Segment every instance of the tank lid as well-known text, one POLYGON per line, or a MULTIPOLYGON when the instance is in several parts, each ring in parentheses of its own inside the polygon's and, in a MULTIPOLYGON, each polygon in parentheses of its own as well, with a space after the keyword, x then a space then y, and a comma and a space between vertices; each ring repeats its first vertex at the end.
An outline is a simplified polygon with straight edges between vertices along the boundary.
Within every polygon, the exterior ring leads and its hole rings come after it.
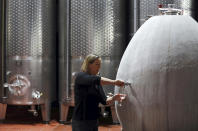
POLYGON ((175 4, 168 4, 168 8, 160 8, 160 5, 159 7, 158 5, 159 8, 158 8, 160 12, 161 15, 183 15, 183 10, 181 9, 177 9, 175 8, 175 4))

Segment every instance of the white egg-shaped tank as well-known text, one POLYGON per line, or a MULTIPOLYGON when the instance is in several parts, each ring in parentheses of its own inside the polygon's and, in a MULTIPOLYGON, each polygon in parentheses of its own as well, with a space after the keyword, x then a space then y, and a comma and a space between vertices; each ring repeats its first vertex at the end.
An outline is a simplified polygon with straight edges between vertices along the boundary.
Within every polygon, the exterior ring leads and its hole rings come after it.
MULTIPOLYGON (((125 92, 127 95, 126 100, 122 102, 122 106, 116 103, 116 109, 123 131, 198 131, 198 57, 198 23, 189 16, 154 16, 145 22, 136 33, 130 42, 122 58, 117 74, 117 78, 131 83, 131 86, 125 86, 125 92)), ((119 87, 115 87, 115 93, 119 93, 119 87)))

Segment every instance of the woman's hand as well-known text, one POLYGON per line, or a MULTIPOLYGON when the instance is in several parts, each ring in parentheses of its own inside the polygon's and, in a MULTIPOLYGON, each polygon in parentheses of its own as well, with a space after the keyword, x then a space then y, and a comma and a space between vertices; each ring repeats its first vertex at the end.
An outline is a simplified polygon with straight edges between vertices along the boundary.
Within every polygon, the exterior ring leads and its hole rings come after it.
POLYGON ((124 99, 125 101, 126 95, 127 94, 117 94, 113 96, 113 100, 116 101, 122 102, 124 99))
POLYGON ((120 80, 116 80, 115 79, 114 84, 121 87, 124 87, 124 81, 120 80))
POLYGON ((126 96, 126 94, 117 94, 113 96, 106 99, 108 100, 106 102, 108 105, 113 103, 115 101, 123 102, 121 101, 125 100, 126 96))

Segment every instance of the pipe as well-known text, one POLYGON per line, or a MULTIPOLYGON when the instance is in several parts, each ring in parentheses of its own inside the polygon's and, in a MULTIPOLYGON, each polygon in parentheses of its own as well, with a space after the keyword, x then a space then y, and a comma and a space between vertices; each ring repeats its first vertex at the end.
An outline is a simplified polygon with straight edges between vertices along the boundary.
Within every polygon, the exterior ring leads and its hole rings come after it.
POLYGON ((71 63, 70 55, 71 57, 70 44, 70 21, 71 13, 70 11, 71 7, 70 9, 71 5, 71 1, 69 0, 67 0, 66 4, 67 6, 66 11, 67 9, 66 17, 67 15, 66 24, 66 62, 65 60, 66 64, 66 82, 67 80, 66 85, 66 100, 68 101, 72 100, 71 99, 69 95, 69 92, 71 80, 70 79, 71 75, 70 71, 71 72, 70 68, 71 69, 70 63, 71 63))
POLYGON ((5 12, 6 8, 5 9, 6 5, 6 0, 2 0, 2 7, 1 5, 2 9, 1 7, 2 11, 2 15, 1 13, 2 17, 0 18, 2 18, 1 25, 1 38, 2 36, 1 40, 2 38, 1 43, 1 66, 0 64, 1 68, 1 81, 2 95, 1 95, 3 99, 6 98, 7 98, 7 88, 4 88, 3 84, 5 81, 5 76, 4 78, 5 74, 5 46, 4 48, 5 44, 5 32, 4 34, 5 30, 6 20, 5 18, 6 14, 5 16, 6 10, 5 12))
POLYGON ((133 3, 134 7, 134 24, 133 35, 136 33, 137 29, 137 0, 134 0, 134 5, 133 3))

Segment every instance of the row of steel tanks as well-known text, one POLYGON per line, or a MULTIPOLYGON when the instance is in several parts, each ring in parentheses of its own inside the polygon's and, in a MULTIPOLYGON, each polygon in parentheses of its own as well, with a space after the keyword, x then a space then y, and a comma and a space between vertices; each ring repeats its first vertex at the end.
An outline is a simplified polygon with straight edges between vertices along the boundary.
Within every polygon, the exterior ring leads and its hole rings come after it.
MULTIPOLYGON (((105 1, 97 0, 61 0, 57 1, 53 0, 22 0, 18 1, 14 0, 3 0, 0 2, 1 10, 1 27, 0 66, 0 85, 0 119, 3 120, 6 116, 7 105, 15 105, 20 106, 25 105, 30 106, 29 111, 33 113, 36 117, 38 114, 37 108, 41 106, 42 120, 47 123, 50 121, 51 103, 56 100, 58 93, 58 100, 60 104, 60 121, 65 123, 68 112, 70 106, 74 106, 73 87, 76 73, 80 71, 81 64, 86 55, 91 53, 99 55, 102 57, 102 65, 100 73, 103 76, 110 78, 115 79, 116 74, 120 60, 125 48, 125 2, 121 0, 114 1, 114 0, 105 1), (59 93, 55 92, 59 89, 59 93)), ((114 92, 114 86, 106 86, 104 89, 106 94, 114 92)), ((111 106, 114 121, 118 122, 116 115, 114 106, 111 106)), ((103 114, 105 114, 105 107, 101 106, 103 110, 103 114)))

